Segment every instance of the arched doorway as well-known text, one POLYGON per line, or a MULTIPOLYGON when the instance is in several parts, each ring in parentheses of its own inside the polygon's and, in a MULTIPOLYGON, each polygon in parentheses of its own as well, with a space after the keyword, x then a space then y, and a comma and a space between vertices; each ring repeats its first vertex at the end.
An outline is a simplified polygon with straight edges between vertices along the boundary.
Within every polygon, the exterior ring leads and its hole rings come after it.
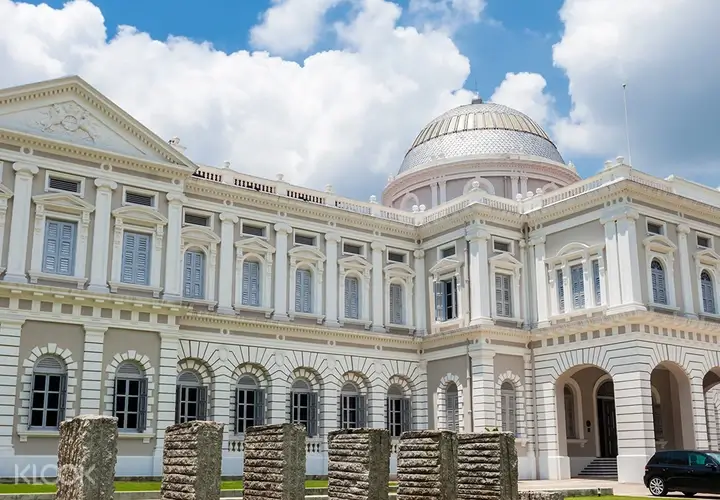
POLYGON ((614 458, 618 456, 616 418, 614 388, 613 380, 608 377, 600 380, 596 392, 597 419, 598 425, 596 426, 598 443, 598 456, 602 458, 614 458))
POLYGON ((693 416, 693 404, 690 383, 687 375, 679 365, 672 362, 666 361, 658 364, 651 372, 651 380, 653 425, 656 449, 694 449, 696 445, 693 416))

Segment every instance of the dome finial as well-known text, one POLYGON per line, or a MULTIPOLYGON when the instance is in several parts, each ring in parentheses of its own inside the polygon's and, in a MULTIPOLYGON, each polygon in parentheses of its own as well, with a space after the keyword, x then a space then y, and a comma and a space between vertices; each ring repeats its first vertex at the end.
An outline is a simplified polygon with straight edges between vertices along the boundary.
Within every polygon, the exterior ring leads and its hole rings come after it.
POLYGON ((477 93, 473 99, 472 98, 471 104, 483 104, 484 101, 483 101, 482 97, 478 94, 477 93))

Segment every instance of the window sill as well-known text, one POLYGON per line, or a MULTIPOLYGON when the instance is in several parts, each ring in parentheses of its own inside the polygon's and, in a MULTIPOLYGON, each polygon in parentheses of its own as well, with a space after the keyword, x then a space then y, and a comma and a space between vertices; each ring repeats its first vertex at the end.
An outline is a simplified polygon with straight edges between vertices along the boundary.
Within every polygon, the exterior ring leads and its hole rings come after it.
POLYGON ((698 312, 698 317, 702 319, 706 319, 720 320, 720 314, 717 313, 701 312, 699 314, 698 312))
POLYGON ((288 314, 291 320, 296 318, 305 319, 312 319, 316 320, 317 324, 322 324, 326 316, 322 315, 313 313, 306 313, 293 311, 288 314))
POLYGON ((208 300, 197 298, 182 297, 182 302, 187 304, 207 307, 208 311, 214 311, 217 305, 217 301, 212 300, 208 300))
POLYGON ((516 323, 518 327, 522 326, 524 322, 524 319, 516 317, 501 316, 497 315, 492 315, 491 318, 496 322, 516 323))
POLYGON ((456 318, 450 320, 439 322, 437 321, 433 322, 432 327, 433 331, 440 331, 453 329, 462 327, 462 318, 456 318))
POLYGON ((567 439, 567 444, 579 444, 580 446, 580 448, 585 448, 584 447, 587 442, 587 440, 585 439, 577 439, 573 438, 571 439, 567 439))
POLYGON ((574 310, 567 312, 555 315, 550 317, 550 320, 554 322, 570 320, 572 318, 584 316, 589 317, 598 312, 606 311, 606 306, 602 305, 600 306, 594 306, 589 308, 579 309, 574 310))
POLYGON ((680 308, 676 306, 672 305, 649 302, 648 307, 651 311, 658 310, 674 313, 680 312, 680 308))
POLYGON ((20 442, 27 442, 29 438, 50 438, 59 437, 60 434, 58 429, 34 429, 20 428, 16 430, 19 437, 20 442))
POLYGON ((271 317, 274 311, 274 308, 270 307, 256 306, 240 304, 235 304, 234 307, 235 310, 240 311, 252 312, 263 313, 268 320, 271 317))
POLYGON ((29 275, 31 284, 37 284, 38 280, 42 279, 61 282, 72 283, 76 284, 78 289, 83 289, 88 280, 86 277, 71 276, 35 271, 29 271, 28 274, 29 275))
POLYGON ((111 281, 107 284, 109 284, 111 293, 116 293, 120 290, 124 290, 146 292, 152 292, 154 298, 159 298, 161 293, 163 289, 162 287, 155 287, 148 285, 141 285, 131 284, 120 282, 111 281))
POLYGON ((372 322, 371 320, 358 319, 352 318, 344 318, 339 321, 341 326, 346 324, 353 325, 363 326, 367 330, 371 328, 372 322))
POLYGON ((390 323, 386 324, 386 329, 396 329, 409 330, 407 331, 412 332, 416 329, 414 325, 401 324, 390 323))
POLYGON ((138 440, 142 439, 143 444, 149 444, 151 440, 156 435, 152 432, 141 432, 124 431, 126 432, 120 431, 118 433, 118 439, 125 440, 138 440))

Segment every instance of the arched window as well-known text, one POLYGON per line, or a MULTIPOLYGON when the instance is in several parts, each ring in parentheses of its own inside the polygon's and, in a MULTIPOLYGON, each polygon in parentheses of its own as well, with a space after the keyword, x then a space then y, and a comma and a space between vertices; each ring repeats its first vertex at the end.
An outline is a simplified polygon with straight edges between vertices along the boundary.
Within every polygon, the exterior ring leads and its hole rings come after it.
POLYGON ((183 296, 192 299, 205 299, 205 255, 202 251, 196 250, 186 250, 184 258, 184 279, 183 296))
POLYGON ((291 422, 305 426, 310 437, 316 436, 318 432, 318 397, 317 393, 313 391, 309 382, 303 379, 296 379, 293 384, 291 390, 291 422))
POLYGON ((651 263, 651 276, 653 301, 658 304, 667 304, 668 302, 666 287, 665 271, 661 263, 658 259, 654 259, 651 263))
POLYGON ((183 423, 198 420, 205 420, 207 409, 207 387, 203 386, 200 375, 194 371, 190 370, 186 370, 178 374, 176 390, 176 423, 183 423))
POLYGON ((341 389, 341 397, 340 428, 360 428, 365 427, 366 417, 366 401, 364 395, 361 395, 356 385, 351 382, 346 382, 341 389))
POLYGON ((701 285, 703 312, 711 314, 715 314, 716 310, 714 294, 714 286, 712 278, 708 271, 703 270, 700 277, 701 285))
POLYGON ((516 415, 516 402, 515 389, 511 382, 505 381, 501 386, 501 403, 502 425, 502 431, 517 434, 516 415))
POLYGON ((398 283, 391 283, 389 287, 389 301, 390 323, 396 325, 405 325, 404 300, 404 293, 403 286, 398 283))
POLYGON ((568 439, 577 439, 578 437, 576 423, 576 413, 575 411, 576 407, 575 394, 569 385, 564 385, 564 401, 565 415, 566 437, 568 439))
POLYGON ((240 434, 245 433, 249 427, 255 426, 264 425, 265 418, 264 413, 265 393, 259 386, 256 380, 250 375, 244 375, 239 378, 236 389, 236 396, 235 433, 240 434))
POLYGON ((346 276, 344 282, 344 293, 345 315, 346 318, 359 319, 360 305, 360 284, 358 278, 351 276, 346 276))
POLYGON ((295 311, 302 313, 313 313, 312 300, 313 296, 312 289, 312 272, 308 269, 297 269, 295 279, 295 311))
POLYGON ((143 432, 146 428, 147 414, 147 391, 148 385, 144 370, 134 361, 124 361, 118 367, 116 372, 113 408, 113 415, 118 418, 118 430, 143 432))
POLYGON ((404 396, 402 388, 398 384, 394 384, 389 387, 387 394, 386 428, 389 430, 391 438, 398 438, 403 432, 411 430, 411 412, 410 399, 404 396))
POLYGON ((459 430, 459 408, 458 387, 454 382, 450 382, 447 386, 446 391, 446 411, 447 429, 456 432, 459 430))
POLYGON ((260 262, 248 260, 243 260, 242 275, 242 294, 241 301, 242 305, 248 306, 261 307, 261 295, 260 262))
POLYGON ((58 358, 54 356, 42 356, 36 362, 33 369, 33 380, 29 428, 42 429, 59 429, 59 424, 65 417, 65 411, 67 391, 67 376, 64 363, 58 358))

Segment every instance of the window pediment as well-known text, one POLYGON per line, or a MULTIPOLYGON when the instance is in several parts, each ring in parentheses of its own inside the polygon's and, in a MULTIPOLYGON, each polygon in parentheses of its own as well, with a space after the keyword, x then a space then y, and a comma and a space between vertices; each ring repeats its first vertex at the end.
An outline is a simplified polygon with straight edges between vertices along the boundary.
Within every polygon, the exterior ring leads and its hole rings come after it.
POLYGON ((0 183, 0 199, 4 199, 5 200, 12 197, 13 196, 13 192, 7 187, 4 184, 0 183))
POLYGON ((557 253, 555 257, 546 259, 546 263, 550 266, 560 265, 564 263, 578 259, 586 259, 593 255, 601 254, 604 247, 604 244, 591 246, 581 242, 572 242, 562 247, 557 253))
POLYGON ((254 253, 263 255, 270 254, 275 252, 275 248, 264 239, 259 237, 250 237, 237 241, 234 246, 242 253, 254 253))
POLYGON ((411 278, 415 276, 415 272, 411 267, 406 264, 402 263, 393 263, 388 265, 383 269, 387 277, 394 277, 411 278))
POLYGON ((674 252, 678 247, 669 239, 665 236, 661 235, 653 235, 648 237, 643 240, 643 244, 647 250, 656 252, 669 254, 674 252))
POLYGON ((220 242, 220 237, 211 230, 210 229, 197 226, 187 226, 182 228, 181 235, 184 242, 194 242, 206 244, 216 244, 220 242))
POLYGON ((127 206, 116 209, 112 212, 114 217, 119 221, 135 223, 135 224, 157 226, 163 226, 168 223, 168 219, 153 209, 141 206, 127 206))
POLYGON ((720 255, 719 255, 711 249, 704 249, 695 253, 694 258, 697 265, 704 265, 711 266, 715 267, 720 265, 720 255))
POLYGON ((372 269, 372 265, 365 259, 361 257, 356 255, 345 257, 338 260, 338 264, 344 269, 349 270, 368 271, 372 269))
POLYGON ((459 272, 459 269, 462 265, 462 261, 461 261, 455 257, 447 257, 438 261, 435 265, 430 268, 430 273, 436 276, 440 274, 453 271, 459 272))
POLYGON ((503 253, 493 257, 489 259, 490 264, 496 267, 505 268, 514 270, 518 270, 522 267, 522 263, 508 253, 503 253))
POLYGON ((294 262, 306 261, 313 262, 324 262, 326 259, 325 255, 319 250, 315 248, 307 246, 298 246, 291 249, 288 253, 290 257, 291 263, 294 262))
POLYGON ((83 213, 89 214, 96 208, 92 205, 76 196, 63 193, 49 193, 47 194, 37 195, 32 198, 38 208, 42 207, 46 210, 49 209, 53 211, 78 214, 83 213))

